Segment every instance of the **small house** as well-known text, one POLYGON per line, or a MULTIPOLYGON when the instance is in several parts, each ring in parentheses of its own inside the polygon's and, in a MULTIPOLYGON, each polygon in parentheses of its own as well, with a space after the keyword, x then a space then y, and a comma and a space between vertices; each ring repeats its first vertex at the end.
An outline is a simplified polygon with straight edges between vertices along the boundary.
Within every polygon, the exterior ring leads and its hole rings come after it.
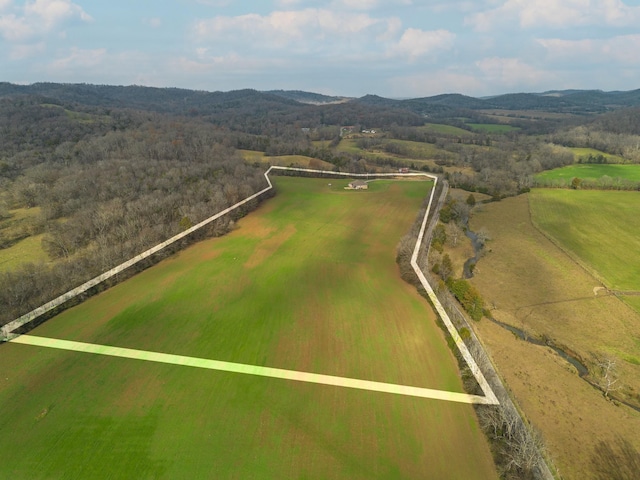
POLYGON ((354 180, 347 185, 351 189, 357 189, 355 190, 362 189, 368 189, 368 183, 362 180, 354 180))

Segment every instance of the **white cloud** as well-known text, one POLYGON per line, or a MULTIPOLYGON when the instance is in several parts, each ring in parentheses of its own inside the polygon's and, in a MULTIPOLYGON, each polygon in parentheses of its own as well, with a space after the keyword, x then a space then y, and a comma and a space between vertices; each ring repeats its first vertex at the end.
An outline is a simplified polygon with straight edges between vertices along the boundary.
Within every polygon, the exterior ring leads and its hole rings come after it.
POLYGON ((194 38, 199 47, 206 46, 220 55, 231 52, 248 52, 252 55, 261 50, 269 50, 271 55, 279 53, 284 57, 311 55, 322 55, 335 63, 360 59, 370 61, 397 58, 413 60, 451 48, 456 35, 444 29, 429 31, 413 28, 403 29, 401 20, 394 17, 379 19, 365 13, 335 11, 309 8, 301 10, 274 11, 267 15, 250 14, 233 17, 219 16, 197 22, 194 28, 194 38))
POLYGON ((281 8, 287 8, 299 5, 304 2, 302 1, 304 0, 276 0, 276 5, 281 8))
POLYGON ((26 18, 39 18, 45 28, 49 29, 57 25, 70 18, 79 18, 84 21, 92 21, 91 17, 79 6, 70 2, 69 0, 34 0, 36 1, 26 3, 24 9, 26 18))
POLYGON ((268 58, 242 57, 234 53, 218 56, 212 55, 205 49, 198 49, 196 53, 197 60, 185 57, 181 57, 170 60, 169 65, 170 69, 186 74, 218 73, 223 70, 234 74, 245 73, 256 73, 267 68, 274 68, 272 67, 284 68, 288 66, 284 60, 268 58))
POLYGON ((550 59, 555 60, 580 63, 586 65, 597 63, 606 63, 617 62, 632 66, 640 66, 640 57, 638 53, 640 49, 640 34, 633 34, 629 35, 623 35, 605 39, 586 39, 576 40, 554 39, 540 39, 536 41, 546 49, 550 59))
POLYGON ((383 42, 392 41, 399 33, 402 29, 402 21, 398 18, 392 17, 387 20, 387 25, 385 31, 377 36, 376 40, 383 42))
POLYGON ((317 51, 338 46, 348 38, 353 39, 373 28, 377 33, 384 28, 384 23, 365 14, 336 12, 322 9, 305 9, 303 10, 275 11, 267 15, 250 14, 233 17, 221 16, 197 22, 194 29, 196 41, 203 43, 213 42, 218 49, 226 48, 227 50, 242 49, 248 50, 265 49, 287 49, 287 53, 317 51))
POLYGON ((393 7, 397 5, 412 5, 414 0, 330 0, 275 0, 275 5, 280 8, 302 7, 302 6, 322 8, 343 11, 371 11, 376 9, 393 7))
POLYGON ((391 49, 392 53, 396 53, 407 56, 411 61, 425 55, 435 53, 441 50, 447 50, 452 48, 456 35, 446 30, 426 31, 412 28, 405 30, 398 42, 391 49))
POLYGON ((381 3, 377 0, 336 0, 331 4, 335 8, 342 8, 354 10, 371 10, 377 7, 381 3))
POLYGON ((60 82, 82 82, 104 84, 141 84, 153 86, 166 86, 172 83, 167 81, 175 72, 169 69, 169 61, 162 62, 161 59, 145 53, 136 51, 120 52, 112 52, 105 48, 93 49, 85 49, 77 47, 73 47, 60 53, 54 60, 33 66, 35 72, 51 81, 60 82))
MULTIPOLYGON (((93 19, 79 6, 68 0, 36 0, 27 2, 24 6, 15 8, 16 13, 7 14, 0 16, 0 36, 9 41, 25 43, 44 36, 58 30, 67 22, 75 19, 87 22, 93 19)), ((13 3, 4 1, 3 7, 9 7, 13 3)))
POLYGON ((35 44, 21 45, 15 45, 10 48, 9 58, 13 60, 17 60, 35 56, 42 53, 46 51, 46 46, 45 42, 39 42, 35 44))
POLYGON ((422 73, 392 78, 389 82, 392 90, 391 95, 395 97, 419 97, 430 96, 445 93, 463 93, 469 95, 485 94, 485 86, 478 76, 469 74, 447 71, 438 71, 434 72, 422 73))
POLYGON ((15 42, 22 40, 26 40, 34 34, 34 28, 22 17, 18 17, 13 14, 0 16, 0 34, 6 41, 15 42))
POLYGON ((75 47, 73 47, 68 55, 64 57, 56 59, 49 64, 49 69, 53 71, 67 71, 72 69, 92 67, 104 64, 104 61, 108 51, 104 48, 98 49, 82 49, 75 47))
POLYGON ((640 7, 628 6, 620 0, 506 0, 498 7, 472 14, 465 19, 466 23, 473 26, 476 30, 486 32, 496 28, 511 25, 523 28, 543 27, 562 28, 591 25, 628 26, 636 25, 640 19, 640 7))
POLYGON ((529 87, 533 88, 544 83, 552 83, 554 76, 552 73, 538 69, 523 62, 519 59, 515 58, 505 58, 493 57, 479 60, 475 64, 483 74, 486 80, 508 88, 518 87, 529 87))

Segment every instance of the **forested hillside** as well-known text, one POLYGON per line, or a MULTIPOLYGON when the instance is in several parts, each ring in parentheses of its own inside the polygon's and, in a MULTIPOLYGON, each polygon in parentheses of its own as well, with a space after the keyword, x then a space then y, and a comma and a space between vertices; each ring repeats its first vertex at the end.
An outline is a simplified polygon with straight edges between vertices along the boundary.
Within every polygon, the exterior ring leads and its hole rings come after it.
MULTIPOLYGON (((263 172, 270 156, 285 155, 323 160, 341 171, 372 172, 409 168, 443 174, 453 186, 487 194, 495 200, 529 190, 537 173, 579 161, 640 163, 639 108, 622 108, 620 98, 633 103, 640 98, 635 92, 586 92, 576 91, 507 95, 484 100, 453 94, 410 100, 395 100, 372 96, 349 100, 302 92, 240 90, 232 92, 208 92, 171 89, 42 83, 26 86, 0 83, 0 255, 29 237, 47 261, 24 262, 18 267, 5 268, 0 259, 0 322, 6 322, 83 281, 264 187, 263 172), (264 155, 266 163, 247 162, 242 151, 264 155), (591 148, 587 157, 579 151, 591 148)), ((221 234, 230 228, 229 221, 215 223, 205 234, 221 234)))
MULTIPOLYGON (((204 219, 265 187, 263 169, 248 165, 229 143, 227 135, 198 120, 166 117, 131 111, 78 110, 45 103, 37 96, 2 100, 0 116, 1 145, 0 162, 0 217, 10 219, 16 209, 37 209, 41 214, 17 228, 2 228, 0 246, 7 248, 26 237, 40 234, 42 247, 50 259, 48 263, 27 263, 16 269, 0 271, 1 322, 6 322, 76 285, 204 219)), ((232 226, 232 218, 213 223, 204 234, 222 234, 232 226)), ((244 211, 254 208, 255 204, 247 204, 244 211)))

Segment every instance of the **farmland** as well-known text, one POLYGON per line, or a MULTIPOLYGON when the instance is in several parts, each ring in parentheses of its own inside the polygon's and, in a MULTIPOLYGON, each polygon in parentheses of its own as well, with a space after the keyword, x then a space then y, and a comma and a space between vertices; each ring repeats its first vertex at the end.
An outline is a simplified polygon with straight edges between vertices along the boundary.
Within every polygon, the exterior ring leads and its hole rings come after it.
POLYGON ((333 165, 318 159, 301 155, 292 155, 270 156, 265 155, 264 152, 249 150, 240 150, 239 152, 246 161, 252 163, 256 162, 264 164, 282 166, 295 166, 314 169, 332 170, 333 165))
POLYGON ((600 156, 607 160, 608 163, 626 163, 627 161, 622 157, 604 152, 593 148, 575 147, 565 147, 574 154, 576 160, 585 160, 591 157, 598 157, 600 156))
POLYGON ((467 123, 467 125, 477 132, 487 133, 492 134, 502 134, 512 132, 520 129, 511 125, 503 124, 479 123, 467 123))
POLYGON ((444 124, 427 123, 423 126, 418 128, 420 130, 431 133, 438 133, 448 135, 469 136, 473 135, 473 133, 458 127, 453 126, 444 124))
POLYGON ((640 209, 640 195, 634 192, 578 191, 540 189, 531 192, 531 211, 536 224, 572 256, 577 259, 603 281, 607 287, 622 290, 640 290, 640 262, 634 254, 631 258, 629 252, 640 252, 640 218, 637 213, 640 209))
MULTIPOLYGON (((601 379, 596 358, 608 357, 615 360, 619 383, 616 395, 639 404, 640 312, 630 309, 628 305, 638 306, 637 297, 618 297, 604 292, 594 295, 594 288, 604 286, 638 290, 638 260, 631 252, 638 251, 637 193, 536 189, 529 194, 482 206, 472 218, 471 228, 476 231, 484 227, 491 237, 486 255, 479 261, 472 281, 492 308, 491 315, 498 320, 526 331, 530 337, 547 339, 581 359, 589 368, 591 381, 598 383, 601 379)), ((475 326, 526 415, 543 435, 552 459, 566 479, 591 478, 597 457, 596 445, 599 441, 612 442, 619 436, 638 448, 637 432, 640 427, 640 413, 628 407, 618 406, 604 398, 601 392, 579 377, 575 369, 550 348, 522 341, 503 328, 485 319, 475 326)))
POLYGON ((640 165, 601 164, 577 164, 542 172, 535 176, 536 180, 562 180, 569 181, 576 177, 582 179, 599 179, 605 176, 615 179, 617 178, 640 182, 640 165))
POLYGON ((0 249, 0 271, 10 270, 24 263, 29 262, 37 263, 41 261, 47 261, 47 256, 41 246, 42 234, 36 234, 38 230, 38 218, 40 215, 41 209, 37 207, 33 208, 23 208, 12 210, 8 212, 8 218, 0 220, 0 243, 4 247, 0 249))
MULTIPOLYGON (((430 184, 423 182, 375 181, 367 192, 344 191, 345 181, 275 178, 278 195, 238 223, 237 229, 224 237, 198 243, 121 284, 56 317, 31 332, 35 335, 71 340, 462 392, 456 363, 426 301, 400 279, 394 259, 396 244, 412 223, 430 184)), ((480 431, 472 408, 467 405, 106 357, 4 343, 0 363, 3 374, 1 394, 0 446, 13 454, 2 470, 13 478, 203 478, 491 478, 496 476, 487 444, 480 431)))

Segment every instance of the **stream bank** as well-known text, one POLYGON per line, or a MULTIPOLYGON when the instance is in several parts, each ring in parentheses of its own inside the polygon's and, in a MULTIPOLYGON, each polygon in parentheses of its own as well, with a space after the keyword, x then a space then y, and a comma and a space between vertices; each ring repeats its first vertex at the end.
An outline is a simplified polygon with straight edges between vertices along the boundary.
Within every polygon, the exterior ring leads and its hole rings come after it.
MULTIPOLYGON (((486 317, 495 324, 509 331, 515 335, 520 339, 535 345, 549 347, 562 358, 575 368, 580 378, 593 387, 601 391, 600 386, 593 382, 589 377, 589 371, 586 365, 576 356, 564 350, 556 345, 548 339, 532 337, 522 330, 513 326, 497 320, 491 316, 486 317)), ((471 240, 474 252, 474 256, 465 261, 463 269, 463 274, 464 278, 468 279, 473 277, 473 271, 477 262, 480 258, 481 252, 485 245, 479 239, 477 234, 469 229, 467 223, 464 227, 465 235, 471 240)), ((628 402, 610 394, 609 398, 640 412, 640 406, 628 402)))
MULTIPOLYGON (((580 378, 599 391, 603 391, 600 387, 588 377, 589 373, 588 368, 575 356, 557 346, 550 340, 533 337, 527 334, 522 330, 518 328, 500 321, 490 316, 486 317, 495 324, 511 332, 520 339, 532 344, 539 346, 545 346, 550 348, 575 368, 580 378)), ((609 398, 614 401, 624 405, 640 413, 640 406, 628 402, 609 393, 609 398)))

